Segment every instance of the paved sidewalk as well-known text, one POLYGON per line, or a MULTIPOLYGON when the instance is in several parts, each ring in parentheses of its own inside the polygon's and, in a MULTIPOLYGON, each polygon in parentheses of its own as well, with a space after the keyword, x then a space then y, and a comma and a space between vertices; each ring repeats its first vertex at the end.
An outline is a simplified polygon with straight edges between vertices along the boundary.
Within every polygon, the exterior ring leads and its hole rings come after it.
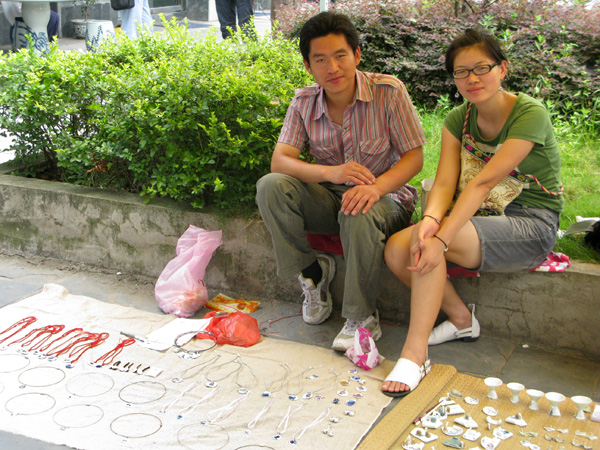
MULTIPOLYGON (((535 388, 545 392, 558 391, 567 396, 586 395, 600 402, 600 362, 577 358, 527 347, 525 342, 500 341, 487 334, 484 328, 480 340, 472 343, 453 342, 430 348, 430 357, 433 363, 454 365, 460 372, 479 377, 496 376, 506 382, 517 381, 522 383, 528 388, 535 388)), ((125 266, 121 272, 108 271, 97 267, 0 250, 0 308, 38 293, 45 283, 55 283, 63 286, 73 294, 89 296, 103 301, 161 314, 154 298, 154 279, 128 273, 125 266)), ((259 310, 253 315, 257 320, 264 335, 316 345, 328 348, 343 324, 338 310, 324 325, 310 326, 303 323, 301 316, 300 291, 295 302, 276 300, 262 300, 259 310)), ((407 332, 407 324, 393 323, 382 323, 383 336, 377 344, 380 353, 392 360, 396 360, 407 332)), ((66 447, 52 445, 13 434, 0 432, 0 449, 53 450, 66 447)), ((244 298, 243 293, 223 292, 233 297, 244 298)), ((207 311, 202 309, 196 317, 201 318, 207 311)), ((0 403, 6 400, 0 396, 0 403)), ((218 294, 209 290, 210 295, 218 294)), ((390 407, 396 406, 397 400, 390 407)))

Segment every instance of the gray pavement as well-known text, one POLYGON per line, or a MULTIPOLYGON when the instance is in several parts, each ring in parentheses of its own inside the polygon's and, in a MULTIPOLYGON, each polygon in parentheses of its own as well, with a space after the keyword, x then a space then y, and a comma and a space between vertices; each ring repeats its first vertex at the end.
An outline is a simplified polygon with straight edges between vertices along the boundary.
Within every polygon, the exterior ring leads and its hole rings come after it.
MULTIPOLYGON (((433 363, 454 365, 460 372, 478 377, 497 376, 505 382, 517 381, 529 388, 535 388, 545 392, 554 391, 560 392, 567 396, 586 395, 600 402, 600 362, 583 359, 528 347, 526 342, 514 342, 496 339, 486 334, 484 328, 481 339, 473 343, 453 342, 430 348, 430 357, 433 363)), ((0 250, 0 308, 38 293, 46 283, 61 284, 73 294, 89 296, 106 302, 130 307, 161 315, 154 298, 154 279, 129 273, 125 266, 121 272, 109 271, 99 267, 45 258, 33 255, 0 250)), ((343 324, 339 311, 335 311, 328 321, 318 326, 310 326, 303 323, 301 316, 301 299, 299 291, 298 298, 290 301, 261 299, 260 309, 252 315, 257 319, 263 335, 325 347, 329 347, 343 324)), ((397 360, 407 331, 407 324, 383 322, 382 326, 383 336, 377 343, 380 353, 390 359, 397 360)), ((0 449, 55 450, 63 447, 45 443, 9 433, 0 432, 0 449)), ((242 285, 239 292, 223 292, 233 298, 244 298, 242 285)), ((201 310, 196 317, 201 318, 208 310, 201 310)), ((396 400, 383 413, 396 405, 396 400)), ((218 294, 209 290, 209 296, 218 294)))

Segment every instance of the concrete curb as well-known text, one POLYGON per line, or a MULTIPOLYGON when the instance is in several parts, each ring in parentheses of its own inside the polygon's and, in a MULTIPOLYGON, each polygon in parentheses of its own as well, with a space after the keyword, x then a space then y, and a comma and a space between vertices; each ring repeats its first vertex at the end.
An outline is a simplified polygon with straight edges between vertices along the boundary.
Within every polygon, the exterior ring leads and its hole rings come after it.
MULTIPOLYGON (((175 247, 178 237, 192 224, 206 229, 223 231, 223 244, 215 253, 204 278, 211 292, 235 293, 249 299, 276 299, 301 303, 297 280, 277 279, 270 237, 259 216, 247 219, 231 218, 191 209, 163 199, 146 204, 138 195, 7 175, 0 175, 0 244, 2 248, 104 267, 110 269, 158 277, 164 267, 175 255, 175 247)), ((597 303, 600 284, 600 265, 576 263, 566 273, 558 274, 522 272, 506 274, 486 273, 479 278, 460 279, 454 284, 465 301, 477 304, 477 314, 484 334, 521 341, 528 344, 587 356, 600 357, 600 310, 597 303)), ((379 305, 382 318, 393 321, 408 321, 410 292, 386 268, 379 305)), ((333 296, 337 307, 342 301, 344 261, 337 255, 338 271, 333 283, 333 296)))

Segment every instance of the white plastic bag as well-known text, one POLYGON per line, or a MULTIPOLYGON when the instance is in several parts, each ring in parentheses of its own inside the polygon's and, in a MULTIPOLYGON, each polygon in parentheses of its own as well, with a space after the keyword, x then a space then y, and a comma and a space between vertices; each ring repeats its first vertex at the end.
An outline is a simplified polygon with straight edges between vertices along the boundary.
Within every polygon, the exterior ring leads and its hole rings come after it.
POLYGON ((381 364, 385 358, 380 354, 370 333, 366 328, 358 328, 355 333, 354 343, 353 346, 348 349, 345 354, 355 365, 365 370, 369 370, 381 364))
POLYGON ((208 300, 207 290, 203 279, 205 271, 214 251, 222 244, 222 231, 208 231, 191 225, 178 241, 176 249, 177 256, 169 262, 160 275, 155 287, 155 295, 158 305, 163 312, 181 317, 189 317, 194 315, 208 300))

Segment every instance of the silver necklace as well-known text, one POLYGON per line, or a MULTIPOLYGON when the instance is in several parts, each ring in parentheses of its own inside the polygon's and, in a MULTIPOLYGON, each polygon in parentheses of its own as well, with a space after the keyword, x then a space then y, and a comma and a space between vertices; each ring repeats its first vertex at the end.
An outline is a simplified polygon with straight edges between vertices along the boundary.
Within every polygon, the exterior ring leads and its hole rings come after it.
POLYGON ((238 406, 249 398, 249 394, 245 394, 245 395, 234 400, 227 405, 223 407, 210 411, 207 414, 208 421, 205 423, 213 424, 224 420, 230 416, 235 410, 238 406))
POLYGON ((309 399, 313 397, 313 396, 317 396, 317 399, 321 400, 323 397, 319 395, 332 389, 336 386, 337 382, 337 378, 338 378, 340 374, 332 368, 328 372, 332 374, 331 380, 326 383, 320 388, 314 391, 310 391, 303 395, 303 399, 309 399))
POLYGON ((291 378, 290 379, 286 385, 286 391, 288 395, 288 399, 293 401, 298 400, 298 396, 303 390, 303 385, 302 378, 305 373, 320 366, 309 366, 308 368, 291 378), (296 392, 290 392, 290 382, 291 384, 294 379, 299 378, 299 385, 300 389, 296 392))
POLYGON ((276 429, 277 434, 272 437, 276 440, 279 440, 286 431, 292 416, 306 406, 306 402, 302 402, 292 410, 292 405, 290 404, 287 412, 279 424, 276 429))
POLYGON ((280 390, 283 386, 287 377, 291 371, 290 366, 286 363, 278 363, 284 369, 284 373, 282 377, 273 381, 267 385, 265 382, 265 392, 261 393, 263 397, 270 397, 274 393, 280 390))
POLYGON ((290 443, 295 445, 305 432, 309 429, 317 425, 323 421, 329 414, 331 410, 332 405, 329 405, 319 416, 310 423, 304 427, 300 429, 294 434, 290 443))
POLYGON ((135 438, 144 438, 152 435, 159 431, 162 427, 162 421, 156 416, 146 413, 130 413, 118 417, 113 420, 110 425, 110 428, 113 433, 126 439, 135 438), (130 419, 136 416, 140 417, 140 422, 145 425, 139 429, 142 430, 139 434, 126 434, 117 429, 120 420, 126 423, 129 429, 130 428, 136 429, 138 427, 131 427, 130 419), (154 429, 149 426, 150 424, 148 419, 155 421, 154 429))
POLYGON ((221 357, 221 353, 217 353, 211 360, 200 363, 193 366, 184 370, 180 375, 172 379, 172 383, 180 383, 187 379, 192 378, 200 374, 204 370, 206 369, 213 363, 221 357), (192 375, 188 375, 188 372, 197 369, 192 375))
POLYGON ((246 434, 250 434, 251 430, 255 427, 259 419, 265 414, 266 414, 271 407, 273 403, 274 399, 273 397, 270 397, 267 403, 252 420, 248 423, 247 428, 245 431, 246 434))
POLYGON ((88 404, 80 404, 63 407, 54 414, 52 420, 56 424, 63 430, 74 428, 82 428, 96 424, 104 417, 104 412, 99 406, 88 404), (95 417, 90 415, 88 411, 95 411, 95 417))
POLYGON ((232 360, 221 364, 212 368, 206 372, 205 377, 207 380, 206 387, 213 388, 217 386, 217 382, 224 380, 235 373, 239 372, 242 368, 242 366, 239 362, 239 354, 232 360), (217 371, 221 368, 232 363, 238 364, 238 367, 232 371, 218 378, 213 378, 210 374, 217 371))
POLYGON ((241 394, 246 394, 250 392, 249 389, 256 386, 258 380, 251 367, 246 363, 241 360, 241 358, 238 358, 238 364, 240 364, 240 370, 236 372, 235 380, 235 384, 240 387, 237 392, 241 394), (247 367, 251 373, 253 381, 247 385, 242 385, 239 381, 240 374, 243 372, 243 367, 247 367))
POLYGON ((177 416, 177 419, 182 419, 184 414, 192 413, 196 408, 199 405, 204 402, 209 400, 217 394, 221 388, 221 386, 216 387, 218 388, 212 390, 206 395, 199 400, 194 404, 180 410, 177 416))

